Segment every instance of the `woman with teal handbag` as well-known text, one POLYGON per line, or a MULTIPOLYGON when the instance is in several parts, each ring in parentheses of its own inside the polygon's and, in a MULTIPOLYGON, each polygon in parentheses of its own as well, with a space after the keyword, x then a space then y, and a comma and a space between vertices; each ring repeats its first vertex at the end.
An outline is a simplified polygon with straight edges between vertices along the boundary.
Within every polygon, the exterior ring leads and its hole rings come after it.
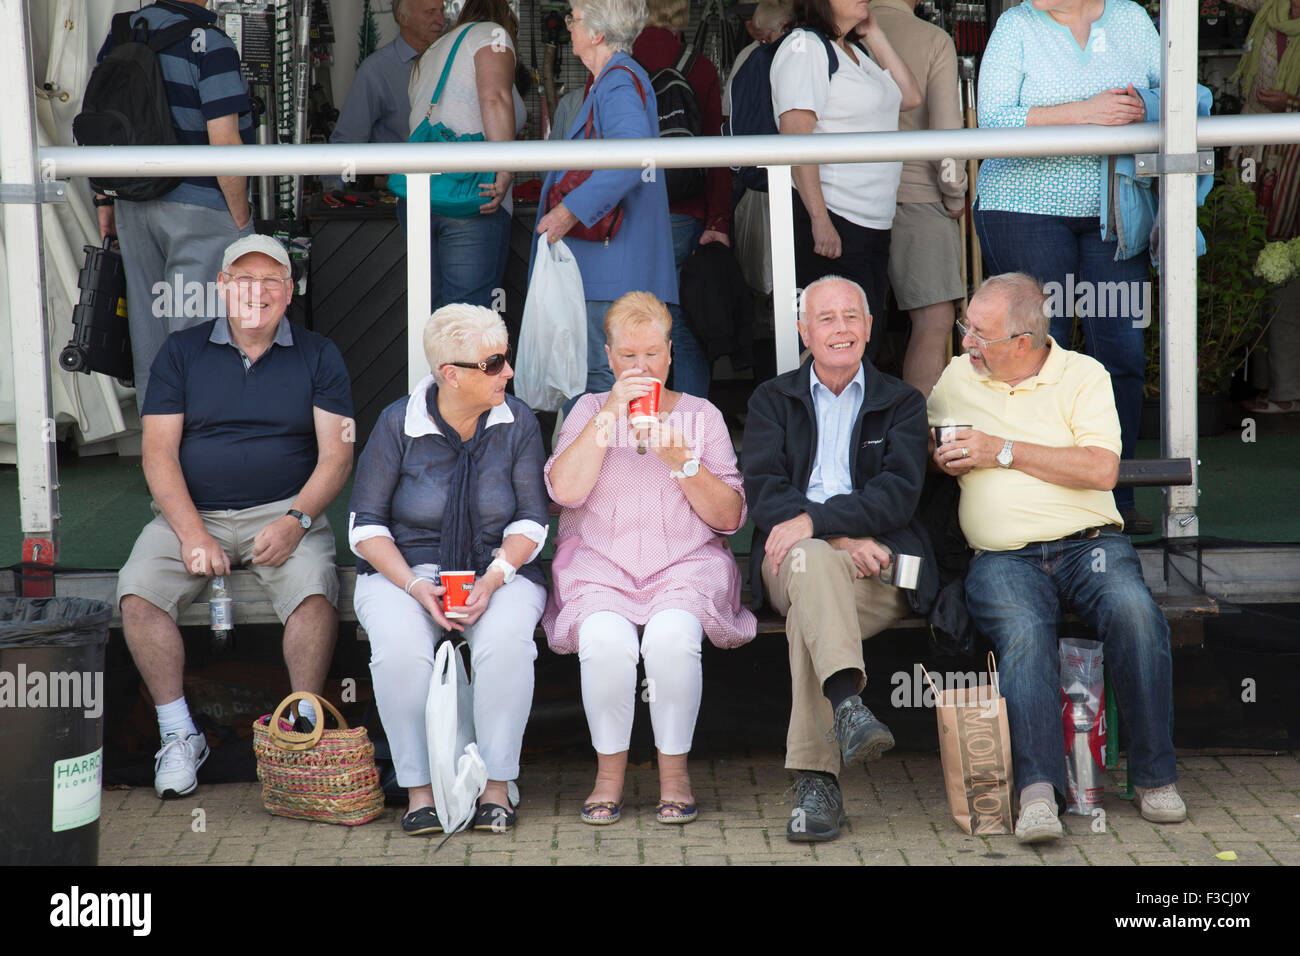
MULTIPOLYGON (((413 71, 410 88, 412 142, 512 141, 526 118, 525 107, 514 86, 517 21, 506 0, 467 0, 456 26, 425 51, 413 71)), ((505 267, 512 208, 510 189, 513 176, 510 172, 442 173, 431 178, 431 302, 433 311, 450 302, 461 302, 492 307, 495 291, 500 288, 505 267)), ((388 188, 405 197, 405 176, 392 176, 388 188)), ((398 208, 404 222, 404 197, 398 208)))

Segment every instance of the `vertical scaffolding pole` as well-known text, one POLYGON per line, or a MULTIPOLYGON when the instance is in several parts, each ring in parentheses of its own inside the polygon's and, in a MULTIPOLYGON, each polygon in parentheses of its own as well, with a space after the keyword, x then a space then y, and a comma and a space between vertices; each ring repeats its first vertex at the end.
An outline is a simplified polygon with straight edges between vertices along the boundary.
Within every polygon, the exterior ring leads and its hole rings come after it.
POLYGON ((1161 256, 1160 296, 1162 457, 1192 459, 1193 485, 1166 488, 1163 533, 1168 539, 1199 535, 1196 510, 1199 491, 1197 435, 1197 318, 1196 204, 1197 42, 1198 19, 1166 2, 1161 11, 1162 56, 1160 178, 1161 200, 1160 204, 1161 256))
POLYGON ((796 276, 794 262, 792 174, 790 166, 767 166, 769 193, 769 225, 772 255, 774 326, 777 374, 798 368, 799 342, 797 327, 796 276))
POLYGON ((423 331, 432 311, 430 273, 431 247, 430 173, 408 173, 406 177, 407 191, 406 209, 408 329, 408 392, 413 391, 417 383, 430 372, 423 346, 423 331))
MULTIPOLYGON (((5 191, 3 213, 11 335, 21 522, 24 536, 22 562, 52 568, 57 558, 58 485, 47 348, 40 202, 43 185, 55 178, 52 170, 36 169, 35 108, 32 82, 30 33, 23 0, 0 0, 0 34, 8 38, 9 54, 0 58, 0 89, 8 90, 5 107, 0 110, 0 177, 5 191)), ((23 574, 22 596, 49 596, 54 593, 51 574, 23 574)))

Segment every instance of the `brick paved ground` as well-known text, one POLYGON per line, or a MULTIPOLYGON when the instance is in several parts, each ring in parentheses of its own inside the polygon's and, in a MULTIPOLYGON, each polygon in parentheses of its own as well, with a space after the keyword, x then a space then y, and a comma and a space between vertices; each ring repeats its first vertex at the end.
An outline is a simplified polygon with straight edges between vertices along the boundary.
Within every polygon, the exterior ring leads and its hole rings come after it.
POLYGON ((1023 848, 1010 836, 976 838, 961 833, 948 813, 937 754, 892 754, 866 769, 853 768, 842 780, 850 822, 837 842, 795 846, 783 838, 790 805, 782 799, 790 780, 778 753, 694 762, 690 766, 701 815, 691 826, 662 826, 655 821, 656 777, 651 769, 630 770, 623 820, 615 826, 594 827, 581 823, 577 809, 590 788, 595 763, 576 757, 527 761, 519 782, 524 800, 516 830, 507 834, 458 834, 436 853, 440 839, 410 838, 400 832, 395 809, 365 827, 349 828, 275 818, 263 811, 258 784, 205 785, 193 797, 161 803, 150 788, 104 792, 100 844, 100 864, 514 864, 888 864, 935 865, 1102 864, 1116 865, 1174 864, 1227 866, 1300 864, 1300 753, 1271 756, 1190 756, 1179 759, 1180 787, 1189 807, 1190 821, 1173 827, 1149 824, 1119 796, 1107 795, 1104 820, 1065 816, 1066 839, 1048 847, 1023 848), (1216 859, 1223 851, 1235 851, 1236 863, 1216 859))

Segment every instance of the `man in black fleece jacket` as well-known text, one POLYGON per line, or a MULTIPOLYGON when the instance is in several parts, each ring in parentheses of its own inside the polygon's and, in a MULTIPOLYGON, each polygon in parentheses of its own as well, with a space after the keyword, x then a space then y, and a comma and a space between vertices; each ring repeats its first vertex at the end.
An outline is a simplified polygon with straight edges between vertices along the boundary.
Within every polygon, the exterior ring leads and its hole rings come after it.
POLYGON ((765 598, 787 619, 793 702, 787 740, 786 766, 799 772, 797 803, 787 827, 787 838, 798 843, 835 839, 844 820, 843 803, 836 777, 842 761, 877 758, 894 745, 893 735, 857 697, 866 682, 861 642, 928 602, 935 590, 933 561, 926 561, 920 587, 908 594, 878 579, 891 564, 891 554, 926 554, 915 516, 926 468, 928 430, 925 401, 916 389, 875 369, 864 357, 872 323, 863 288, 847 279, 826 276, 804 290, 798 330, 811 355, 799 368, 759 385, 750 400, 742 455, 745 491, 756 530, 751 555, 751 584, 757 605, 765 598))

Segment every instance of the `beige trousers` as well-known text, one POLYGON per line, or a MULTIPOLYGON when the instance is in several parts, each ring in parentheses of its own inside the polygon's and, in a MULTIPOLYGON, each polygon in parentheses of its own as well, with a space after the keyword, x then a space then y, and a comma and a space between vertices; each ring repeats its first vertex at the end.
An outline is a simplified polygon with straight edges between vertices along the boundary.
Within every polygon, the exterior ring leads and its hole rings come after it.
POLYGON ((823 539, 804 539, 793 546, 775 576, 765 560, 761 571, 768 600, 779 613, 785 614, 792 685, 792 706, 787 738, 786 768, 838 774, 841 764, 840 749, 832 736, 833 710, 822 689, 825 680, 844 668, 859 672, 859 692, 866 683, 861 642, 912 612, 902 591, 873 578, 858 578, 850 554, 834 549, 823 539))

